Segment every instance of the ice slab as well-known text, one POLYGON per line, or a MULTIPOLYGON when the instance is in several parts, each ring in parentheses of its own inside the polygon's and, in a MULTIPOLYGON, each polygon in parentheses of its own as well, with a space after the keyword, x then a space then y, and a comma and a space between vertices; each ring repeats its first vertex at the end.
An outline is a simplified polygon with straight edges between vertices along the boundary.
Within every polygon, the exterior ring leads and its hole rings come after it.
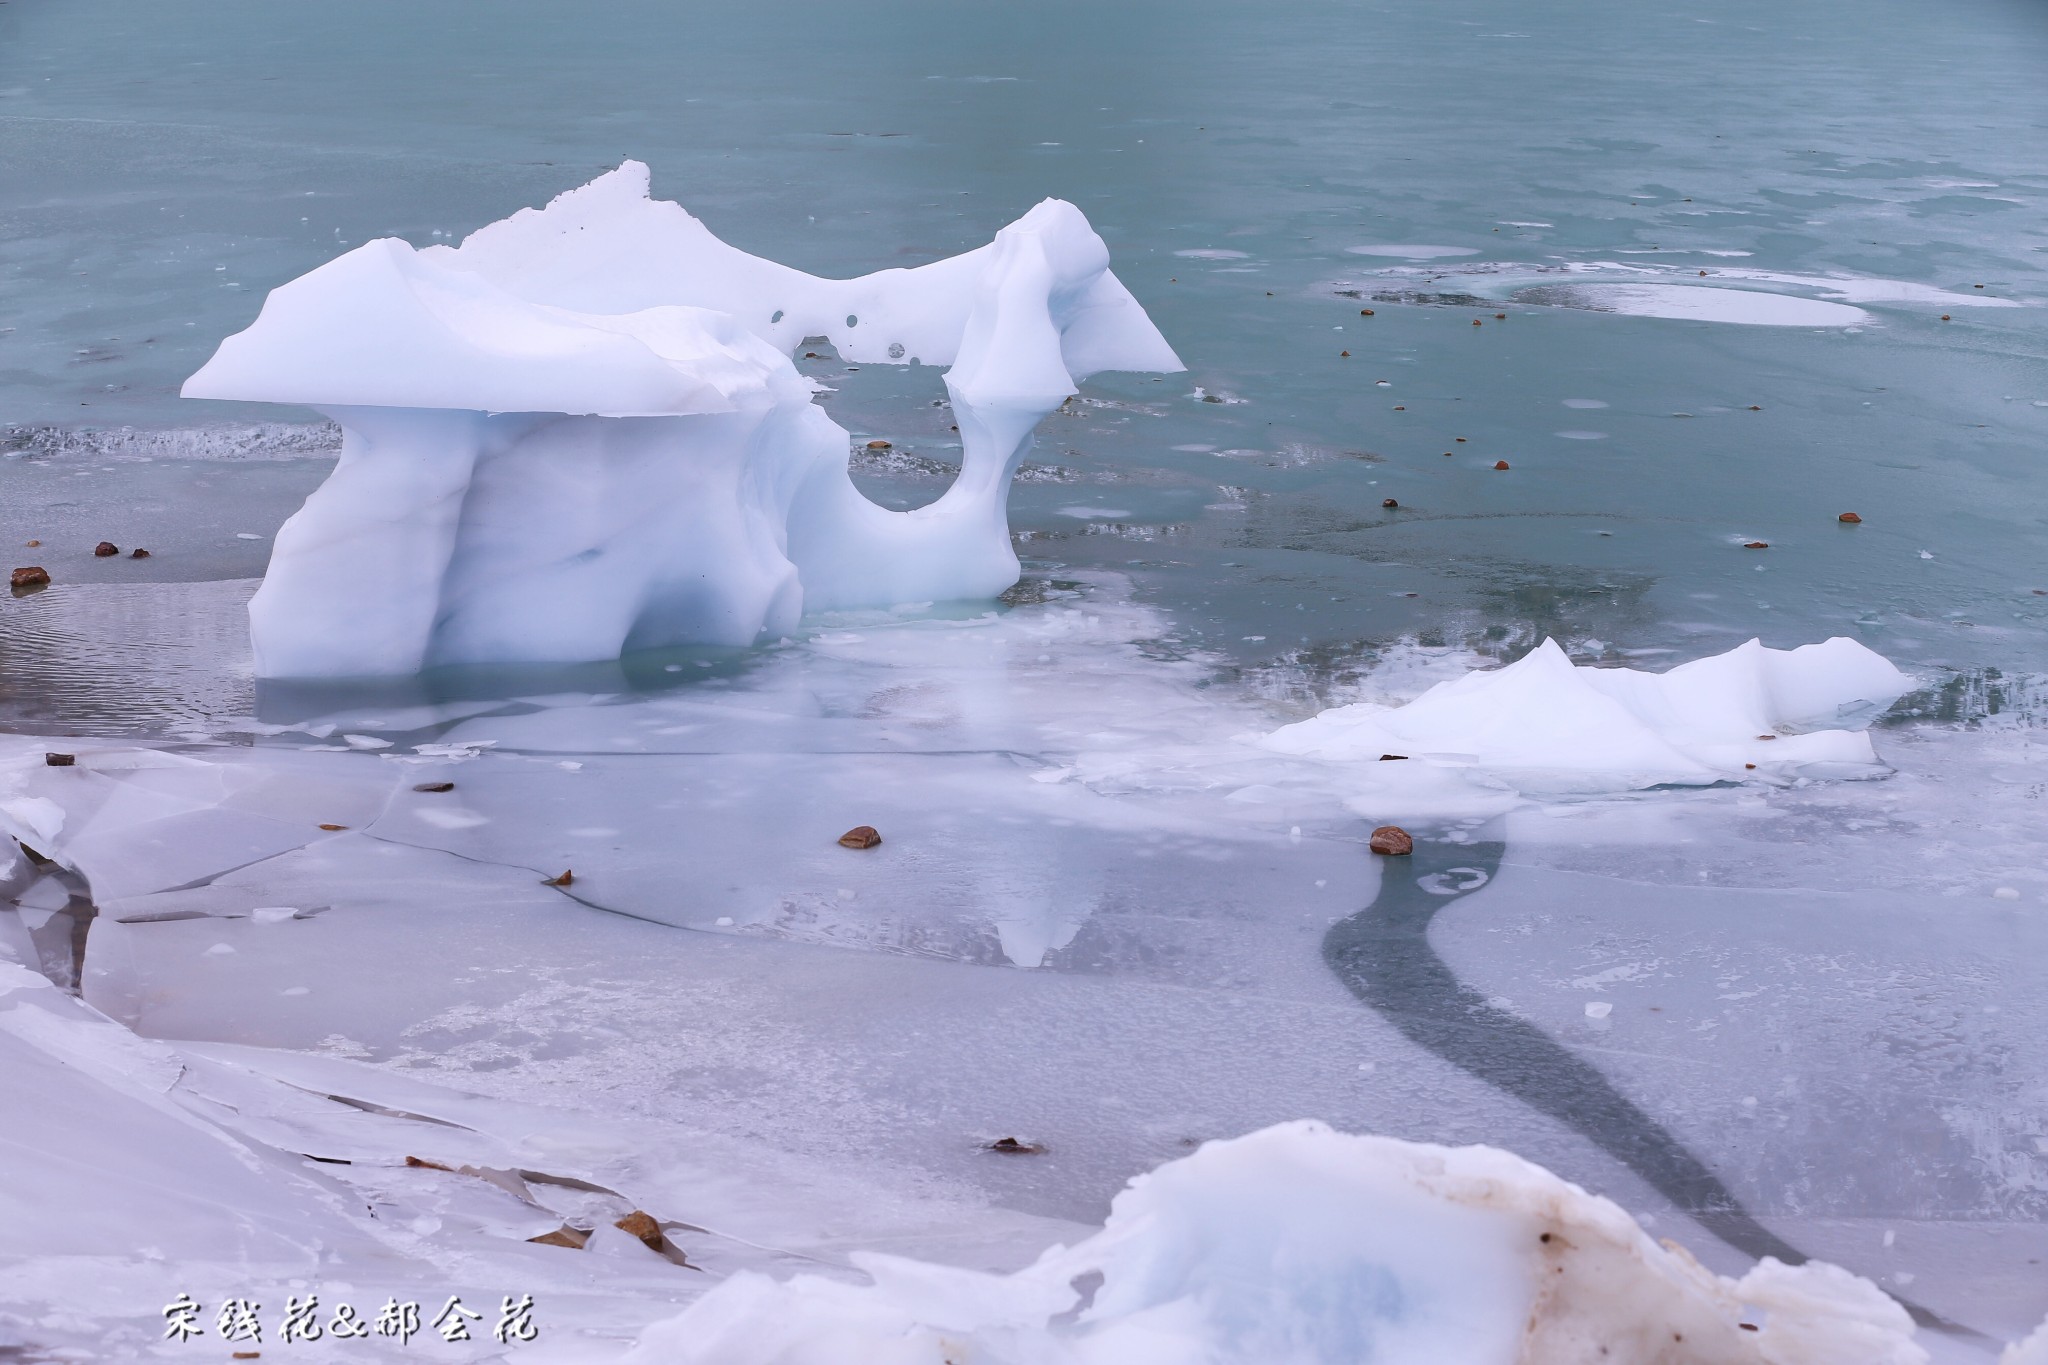
POLYGON ((1275 751, 1352 764, 1375 784, 1387 780, 1386 755, 1475 773, 1524 792, 1598 792, 1758 778, 1786 781, 1802 776, 1869 776, 1884 772, 1864 728, 1910 688, 1911 680, 1883 658, 1845 637, 1788 651, 1768 649, 1755 640, 1721 655, 1684 664, 1663 673, 1575 666, 1555 642, 1547 640, 1515 663, 1439 684, 1404 706, 1355 703, 1280 729, 1264 741, 1275 751))
POLYGON ((1869 1282, 1823 1262, 1791 1267, 1767 1258, 1738 1280, 1712 1275, 1675 1244, 1656 1245, 1622 1209, 1506 1152, 1484 1147, 1450 1148, 1343 1134, 1305 1121, 1214 1144, 1137 1179, 1117 1197, 1102 1232, 1005 1277, 875 1255, 855 1257, 874 1284, 858 1288, 809 1276, 778 1284, 761 1275, 737 1274, 674 1320, 650 1328, 627 1360, 635 1365, 814 1365, 848 1358, 934 1360, 967 1354, 995 1365, 1171 1365, 1285 1360, 1303 1365, 1553 1365, 1600 1356, 1690 1365, 1925 1365, 1908 1314, 1869 1282))
POLYGON ((459 247, 414 248, 393 238, 371 242, 274 291, 254 325, 230 338, 182 390, 188 396, 308 404, 331 416, 345 432, 338 468, 279 533, 269 571, 250 607, 256 670, 263 677, 402 675, 440 664, 607 660, 627 650, 691 643, 745 645, 792 630, 803 611, 995 596, 1017 579, 1005 500, 1036 423, 1102 369, 1180 370, 1179 360, 1108 266, 1108 250, 1073 205, 1047 199, 981 249, 929 265, 833 282, 729 248, 677 205, 650 199, 647 167, 631 161, 586 186, 474 233, 459 247), (788 357, 811 336, 828 337, 849 360, 941 365, 964 447, 960 476, 937 502, 894 513, 863 497, 847 475, 849 435, 820 411, 788 357))

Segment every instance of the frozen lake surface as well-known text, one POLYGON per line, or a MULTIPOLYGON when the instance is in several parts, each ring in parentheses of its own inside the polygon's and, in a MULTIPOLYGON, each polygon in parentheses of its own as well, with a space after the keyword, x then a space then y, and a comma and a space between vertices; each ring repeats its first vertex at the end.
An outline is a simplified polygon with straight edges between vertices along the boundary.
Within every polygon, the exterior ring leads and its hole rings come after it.
MULTIPOLYGON (((176 1203, 106 1196, 125 1250, 1 1230, 0 1344, 140 1352, 170 1297, 301 1293, 311 1237, 358 1299, 533 1292, 564 1359, 603 1358, 701 1290, 706 1277, 630 1245, 589 1261, 523 1239, 624 1204, 652 1210, 676 1253, 709 1270, 838 1271, 857 1247, 1006 1271, 1097 1226, 1125 1180, 1212 1140, 1299 1118, 1417 1141, 1504 1146, 1617 1203, 1728 1275, 1764 1251, 1833 1260, 1914 1305, 1936 1360, 1990 1360, 2048 1314, 2048 863, 2043 449, 2048 449, 2048 21, 2021 4, 1711 7, 1036 5, 993 14, 911 3, 784 12, 637 6, 592 15, 533 4, 152 7, 17 0, 0 17, 0 540, 55 582, 0 603, 0 804, 86 873, 27 882, 0 923, 9 1049, 71 1059, 153 1114, 146 1142, 79 1150, 84 1171, 160 1153, 231 1208, 263 1203, 247 1163, 175 1155, 207 1124, 290 1166, 304 1194, 218 1245, 176 1203), (833 277, 964 252, 1049 194, 1078 204, 1190 373, 1101 375, 1043 424, 1009 501, 1024 580, 1001 601, 819 616, 762 649, 674 648, 596 666, 449 669, 396 685, 254 682, 244 614, 282 520, 328 475, 338 434, 306 413, 172 396, 272 288, 375 236, 444 244, 631 158, 734 246, 833 277), (1850 637, 1911 674, 1915 688, 1870 733, 1890 776, 1841 782, 1787 773, 1652 790, 1402 789, 1256 739, 1332 706, 1396 701, 1554 639, 1575 663, 1660 671, 1758 639, 1778 648, 1850 637), (582 1182, 480 1183, 405 1158, 582 1182), (1366 853, 1379 823, 1417 834, 1412 862, 1366 853), (41 980, 67 984, 133 1033, 98 1026, 41 980), (864 823, 885 841, 858 853, 834 841, 864 823)), ((855 483, 891 508, 932 502, 961 460, 935 368, 850 363, 821 343, 797 364, 856 443, 855 483)), ((141 1120, 51 1102, 37 1151, 141 1120)), ((84 1217, 59 1201, 5 1227, 84 1217)))

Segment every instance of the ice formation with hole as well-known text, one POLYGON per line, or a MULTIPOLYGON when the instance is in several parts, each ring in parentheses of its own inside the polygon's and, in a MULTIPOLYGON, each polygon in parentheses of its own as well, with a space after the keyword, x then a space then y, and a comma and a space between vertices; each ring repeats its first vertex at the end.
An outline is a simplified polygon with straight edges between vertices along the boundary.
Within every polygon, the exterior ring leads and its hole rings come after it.
POLYGON ((683 1313, 644 1332, 629 1365, 834 1365, 853 1360, 903 1365, 975 1362, 979 1365, 1446 1365, 1564 1365, 1602 1359, 1670 1365, 1922 1365, 1908 1313, 1869 1282, 1824 1262, 1792 1267, 1767 1258, 1738 1280, 1713 1275, 1676 1244, 1656 1245, 1621 1208, 1498 1148, 1446 1147, 1342 1133, 1302 1120, 1216 1143, 1137 1178, 1115 1200, 1103 1231, 1071 1247, 1054 1247, 1023 1271, 1003 1276, 872 1254, 854 1258, 874 1283, 862 1287, 808 1275, 780 1283, 758 1273, 736 1274, 683 1313))
POLYGON ((1338 763, 1378 763, 1388 753, 1440 767, 1473 770, 1524 792, 1586 793, 1749 779, 1778 780, 1871 776, 1885 772, 1865 728, 1911 687, 1912 680, 1880 655, 1844 636, 1789 650, 1770 649, 1756 641, 1655 674, 1632 669, 1578 666, 1550 639, 1513 664, 1441 682, 1404 706, 1353 703, 1279 729, 1262 741, 1271 750, 1338 763))
POLYGON ((455 248, 376 239, 273 291, 253 325, 228 339, 183 388, 184 396, 306 405, 332 417, 345 431, 338 467, 279 533, 264 584, 250 606, 256 671, 266 677, 404 675, 441 664, 600 661, 634 649, 693 643, 744 645, 790 630, 803 611, 996 596, 1017 579, 1006 514, 1007 489, 1037 423, 1101 370, 1179 371, 1179 359, 1108 265, 1108 250, 1073 204, 1047 199, 979 249, 927 265, 829 281, 727 246, 677 204, 651 199, 647 167, 630 161, 584 186, 475 232, 455 248), (790 358, 807 338, 824 336, 851 362, 942 364, 963 446, 961 474, 934 504, 899 514, 868 501, 848 478, 849 435, 819 408, 790 358))

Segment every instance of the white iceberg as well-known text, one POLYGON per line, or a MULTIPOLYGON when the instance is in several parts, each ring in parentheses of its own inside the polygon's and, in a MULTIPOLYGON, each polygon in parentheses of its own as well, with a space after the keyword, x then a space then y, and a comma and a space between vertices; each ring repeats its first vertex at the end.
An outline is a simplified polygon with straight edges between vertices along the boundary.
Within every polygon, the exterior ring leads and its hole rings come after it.
POLYGON ((1633 790, 1662 785, 1704 785, 1729 779, 1868 776, 1884 771, 1865 728, 1911 687, 1913 681, 1881 656, 1846 637, 1788 650, 1766 648, 1757 641, 1656 674, 1621 668, 1578 667, 1548 639, 1516 663, 1441 682, 1404 706, 1353 703, 1282 728, 1262 740, 1268 749, 1338 763, 1378 763, 1383 754, 1481 772, 1519 790, 1562 793, 1633 790))
POLYGON ((444 663, 589 661, 682 642, 745 645, 789 630, 803 611, 996 596, 1018 576, 1006 520, 1007 487, 1037 422, 1100 370, 1179 371, 1180 361, 1108 266, 1108 250, 1073 204, 1047 199, 980 249, 928 265, 840 281, 818 278, 730 248, 678 205, 649 198, 647 167, 632 161, 538 210, 524 210, 449 247, 374 240, 273 291, 253 326, 229 338, 183 389, 184 396, 310 405, 345 430, 337 469, 279 533, 264 584, 249 608, 259 676, 403 675, 444 663), (933 505, 898 514, 866 500, 847 477, 848 434, 819 409, 789 356, 816 335, 854 362, 942 365, 964 448, 960 477, 933 505))
POLYGON ((1689 1365, 1919 1365, 1927 1360, 1907 1312, 1867 1281, 1829 1264, 1762 1262, 1739 1280, 1713 1275, 1675 1244, 1655 1244, 1621 1208, 1505 1151, 1484 1147, 1449 1148, 1339 1132, 1304 1120, 1207 1146, 1135 1180, 1115 1200, 1103 1231, 1070 1248, 1056 1246, 1023 1271, 1003 1276, 868 1253, 853 1258, 873 1283, 862 1287, 810 1275, 779 1283, 760 1273, 737 1273, 678 1316, 646 1329, 629 1365, 838 1365, 850 1361, 932 1365, 1549 1365, 1601 1360, 1689 1365))

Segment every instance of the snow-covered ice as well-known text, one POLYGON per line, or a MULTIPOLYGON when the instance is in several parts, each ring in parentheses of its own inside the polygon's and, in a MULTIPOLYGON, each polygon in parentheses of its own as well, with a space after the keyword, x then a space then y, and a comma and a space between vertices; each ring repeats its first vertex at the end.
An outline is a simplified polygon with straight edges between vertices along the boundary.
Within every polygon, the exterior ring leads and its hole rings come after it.
POLYGON ((1821 1262, 1792 1267, 1766 1259, 1738 1280, 1712 1275, 1675 1244, 1658 1245, 1620 1208, 1505 1152, 1483 1147, 1452 1148, 1343 1134, 1301 1121, 1218 1143, 1138 1178, 1115 1201, 1104 1230, 1078 1245, 1052 1248, 1026 1269, 1003 1277, 868 1253, 854 1257, 871 1286, 805 1276, 779 1285, 758 1274, 738 1273, 672 1321, 649 1328, 627 1360, 633 1365, 830 1365, 855 1360, 921 1365, 1207 1365, 1211 1362, 1286 1362, 1291 1365, 1567 1365, 1596 1360, 1695 1365, 1925 1365, 1908 1314, 1872 1284, 1821 1262))
POLYGON ((1179 371, 1180 361, 1109 267, 1107 248, 1072 204, 1047 199, 976 251, 917 268, 828 281, 746 254, 720 241, 678 205, 650 199, 647 167, 630 162, 581 188, 469 235, 458 248, 376 239, 273 291, 258 318, 185 383, 185 396, 302 404, 328 414, 345 432, 339 466, 280 532, 264 584, 249 607, 257 672, 268 677, 403 675, 432 665, 602 660, 630 650, 690 643, 746 645, 790 631, 805 611, 996 596, 1018 578, 1006 513, 1009 485, 1037 424, 1100 370, 1179 371), (857 492, 847 474, 849 435, 820 409, 789 357, 810 337, 826 337, 852 362, 942 365, 964 452, 961 474, 938 501, 906 513, 886 510, 857 492))
MULTIPOLYGON (((1513 664, 1440 683, 1404 706, 1354 703, 1283 728, 1264 740, 1275 751, 1349 764, 1380 763, 1388 755, 1446 768, 1469 769, 1528 793, 1599 792, 1736 780, 1868 776, 1883 772, 1866 727, 1912 686, 1910 679, 1882 657, 1853 641, 1839 637, 1787 651, 1771 649, 1754 640, 1726 653, 1653 674, 1632 669, 1575 666, 1556 642, 1547 640, 1513 664)), ((1364 769, 1377 779, 1385 768, 1364 769)))

